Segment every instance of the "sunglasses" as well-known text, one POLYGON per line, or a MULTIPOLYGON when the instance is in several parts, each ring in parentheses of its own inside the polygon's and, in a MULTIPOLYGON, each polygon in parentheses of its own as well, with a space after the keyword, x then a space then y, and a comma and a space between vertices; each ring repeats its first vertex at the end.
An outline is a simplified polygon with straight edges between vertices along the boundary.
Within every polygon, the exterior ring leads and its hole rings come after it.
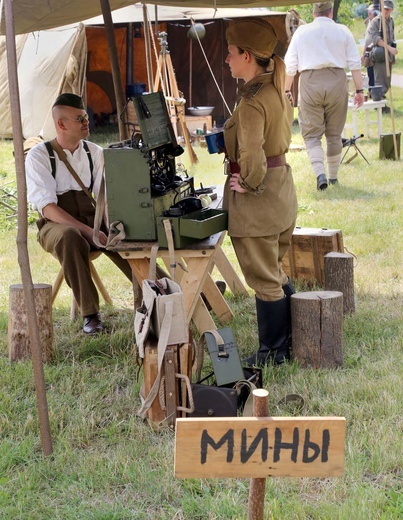
POLYGON ((89 115, 86 113, 74 119, 70 118, 65 118, 67 117, 62 118, 65 120, 68 120, 80 123, 81 124, 88 121, 89 119, 89 115))

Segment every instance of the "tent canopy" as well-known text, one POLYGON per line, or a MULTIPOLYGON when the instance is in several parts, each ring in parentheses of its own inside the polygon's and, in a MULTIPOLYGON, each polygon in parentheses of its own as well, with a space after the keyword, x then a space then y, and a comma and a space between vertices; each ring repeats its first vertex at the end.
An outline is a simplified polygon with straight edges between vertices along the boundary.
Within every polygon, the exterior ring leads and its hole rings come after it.
MULTIPOLYGON (((102 10, 100 0, 13 0, 13 8, 16 34, 21 34, 39 30, 54 28, 82 21, 102 14, 102 10)), ((189 12, 199 7, 220 8, 248 8, 284 6, 300 4, 311 3, 305 0, 241 0, 237 1, 231 0, 163 0, 163 6, 189 7, 189 12)), ((134 5, 132 0, 109 0, 109 4, 112 11, 121 8, 134 5)), ((1 34, 5 34, 4 14, 1 12, 1 34)), ((161 1, 148 0, 147 4, 158 5, 161 1)))
MULTIPOLYGON (((190 24, 190 19, 196 20, 201 20, 218 19, 240 17, 261 16, 272 12, 267 8, 223 8, 217 9, 211 8, 177 7, 161 5, 156 6, 152 5, 147 5, 148 21, 155 22, 156 17, 158 22, 173 21, 188 21, 190 24), (157 13, 154 11, 157 6, 157 13)), ((137 2, 136 4, 116 10, 112 12, 112 19, 114 24, 121 24, 131 22, 143 22, 143 4, 137 2)), ((87 25, 104 25, 103 15, 82 21, 87 25)))

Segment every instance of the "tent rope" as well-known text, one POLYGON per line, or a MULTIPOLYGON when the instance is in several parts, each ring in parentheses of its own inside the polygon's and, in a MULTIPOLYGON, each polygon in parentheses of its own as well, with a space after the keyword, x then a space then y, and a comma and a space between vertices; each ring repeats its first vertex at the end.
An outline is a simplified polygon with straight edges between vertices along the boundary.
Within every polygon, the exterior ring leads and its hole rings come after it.
MULTIPOLYGON (((219 93, 224 103, 226 108, 231 116, 232 116, 232 112, 229 108, 227 103, 221 90, 216 79, 209 62, 203 47, 197 31, 195 29, 195 34, 201 49, 203 55, 212 77, 215 83, 219 93)), ((193 26, 195 25, 193 18, 189 18, 193 26)))

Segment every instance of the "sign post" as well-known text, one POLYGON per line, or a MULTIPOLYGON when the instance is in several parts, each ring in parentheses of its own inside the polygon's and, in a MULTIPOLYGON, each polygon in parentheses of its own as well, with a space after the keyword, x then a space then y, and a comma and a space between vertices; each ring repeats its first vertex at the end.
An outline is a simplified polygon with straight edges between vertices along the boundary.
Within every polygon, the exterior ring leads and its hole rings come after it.
MULTIPOLYGON (((263 520, 264 516, 264 500, 265 494, 266 478, 252 478, 251 481, 249 493, 249 520, 263 520)), ((264 389, 257 389, 253 391, 253 417, 268 417, 268 391, 264 389)))
MULTIPOLYGON (((342 476, 344 467, 344 453, 346 421, 344 417, 265 417, 203 418, 178 418, 176 422, 175 453, 175 478, 252 478, 249 500, 251 515, 253 511, 255 516, 249 516, 249 520, 259 520, 263 518, 261 503, 264 499, 265 479, 269 477, 335 477, 342 476)), ((267 396, 257 394, 257 400, 263 400, 263 407, 267 407, 267 396)), ((256 402, 256 408, 262 406, 256 402)))

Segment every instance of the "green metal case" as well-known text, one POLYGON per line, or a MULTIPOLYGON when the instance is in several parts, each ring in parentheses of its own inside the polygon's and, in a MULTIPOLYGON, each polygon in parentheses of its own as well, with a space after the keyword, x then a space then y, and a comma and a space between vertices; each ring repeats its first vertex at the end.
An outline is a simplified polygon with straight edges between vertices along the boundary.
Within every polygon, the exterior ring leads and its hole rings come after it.
POLYGON ((228 229, 228 212, 224 210, 207 208, 179 217, 163 216, 157 218, 157 224, 158 242, 161 247, 168 247, 163 224, 163 220, 168 219, 171 221, 175 248, 184 248, 189 245, 194 243, 198 240, 202 240, 214 234, 228 229))
POLYGON ((156 218, 161 215, 183 195, 178 196, 177 191, 171 190, 160 197, 152 197, 151 193, 149 164, 139 149, 132 148, 108 148, 104 150, 107 211, 109 222, 119 221, 123 223, 126 235, 126 240, 141 241, 157 241, 156 218))

